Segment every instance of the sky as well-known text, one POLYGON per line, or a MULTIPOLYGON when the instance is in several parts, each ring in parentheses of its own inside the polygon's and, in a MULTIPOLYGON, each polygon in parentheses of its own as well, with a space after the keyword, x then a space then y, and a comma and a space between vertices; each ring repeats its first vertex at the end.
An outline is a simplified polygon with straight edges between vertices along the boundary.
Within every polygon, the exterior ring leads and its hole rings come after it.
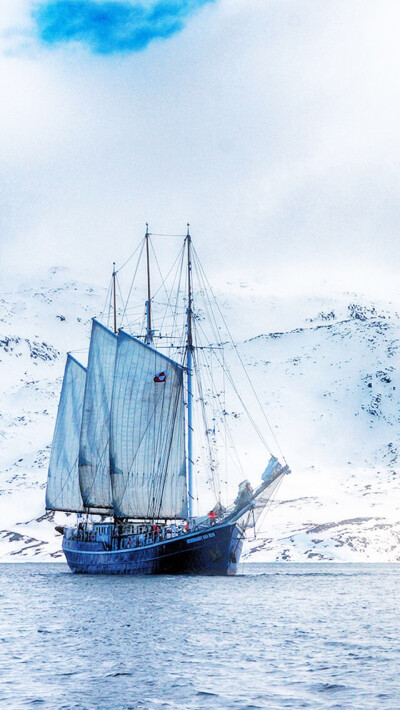
MULTIPOLYGON (((201 259, 214 284, 232 278, 253 281, 274 293, 319 291, 340 288, 392 295, 399 294, 400 147, 400 5, 389 0, 152 0, 2 0, 0 10, 0 202, 0 254, 3 278, 25 273, 35 274, 56 264, 107 285, 112 262, 123 263, 144 234, 146 221, 155 233, 185 233, 187 220, 201 259)), ((164 253, 160 236, 154 247, 164 253)))

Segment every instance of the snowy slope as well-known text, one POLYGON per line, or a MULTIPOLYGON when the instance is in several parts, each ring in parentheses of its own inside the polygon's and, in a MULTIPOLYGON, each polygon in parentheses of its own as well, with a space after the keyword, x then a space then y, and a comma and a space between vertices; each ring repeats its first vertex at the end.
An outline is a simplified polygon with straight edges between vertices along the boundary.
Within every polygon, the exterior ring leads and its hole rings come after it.
POLYGON ((340 302, 331 303, 329 309, 309 317, 307 325, 284 332, 261 335, 249 341, 244 347, 248 363, 261 371, 261 400, 267 402, 272 421, 279 423, 279 436, 284 445, 286 455, 295 473, 280 491, 281 500, 274 505, 266 522, 266 531, 252 546, 254 558, 287 559, 295 561, 310 559, 383 561, 400 559, 400 542, 399 413, 399 393, 398 352, 400 345, 399 315, 392 309, 361 302, 353 297, 340 302), (260 360, 260 352, 268 352, 268 360, 260 360))
MULTIPOLYGON (((400 560, 400 507, 398 461, 400 449, 398 430, 400 384, 397 353, 400 346, 400 318, 391 303, 372 304, 350 293, 333 298, 279 299, 263 298, 261 285, 226 284, 219 299, 224 314, 239 345, 240 354, 293 473, 285 479, 255 541, 250 541, 247 552, 252 560, 400 560)), ((105 292, 72 280, 68 273, 56 268, 32 285, 21 285, 14 293, 3 288, 0 294, 0 443, 0 559, 4 561, 60 559, 60 537, 54 533, 53 515, 44 514, 44 491, 49 453, 66 353, 68 349, 85 363, 91 317, 98 314, 104 305, 105 292)), ((266 464, 266 451, 251 435, 240 403, 229 408, 227 416, 246 476, 256 484, 266 464)), ((252 406, 259 425, 268 430, 252 396, 235 352, 231 351, 231 367, 234 380, 252 406)), ((233 465, 225 497, 233 499, 236 483, 244 477, 233 465)), ((270 447, 277 453, 276 442, 269 436, 270 447)), ((56 514, 57 523, 66 519, 62 514, 56 514)))
MULTIPOLYGON (((99 295, 90 287, 65 278, 63 269, 54 269, 34 286, 23 285, 14 293, 3 288, 0 295, 0 383, 1 397, 0 420, 0 559, 44 559, 50 555, 59 556, 60 538, 55 537, 54 526, 44 510, 44 493, 47 467, 65 360, 66 351, 86 347, 92 315, 101 309, 99 295)), ((88 356, 83 352, 83 360, 88 356)))

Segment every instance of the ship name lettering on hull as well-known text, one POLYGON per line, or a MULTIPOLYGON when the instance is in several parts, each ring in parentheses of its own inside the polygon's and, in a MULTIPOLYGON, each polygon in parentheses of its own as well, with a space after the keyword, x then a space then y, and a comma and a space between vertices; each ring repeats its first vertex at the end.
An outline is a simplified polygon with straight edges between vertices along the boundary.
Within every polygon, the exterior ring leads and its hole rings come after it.
POLYGON ((191 544, 208 538, 215 537, 215 533, 213 532, 212 532, 190 539, 187 540, 187 544, 191 544))

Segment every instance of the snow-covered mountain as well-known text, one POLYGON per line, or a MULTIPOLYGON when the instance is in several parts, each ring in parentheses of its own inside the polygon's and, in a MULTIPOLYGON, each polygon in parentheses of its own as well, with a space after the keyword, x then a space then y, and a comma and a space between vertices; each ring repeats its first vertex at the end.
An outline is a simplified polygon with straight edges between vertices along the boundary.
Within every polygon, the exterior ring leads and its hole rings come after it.
MULTIPOLYGON (((225 284, 218 299, 260 400, 293 473, 285 479, 256 539, 250 540, 247 552, 251 560, 315 560, 392 561, 400 559, 399 395, 400 387, 397 352, 400 346, 400 318, 392 303, 371 303, 351 293, 330 298, 276 299, 263 297, 261 285, 225 284)), ((44 493, 50 447, 67 349, 85 362, 91 318, 104 308, 105 291, 72 280, 69 273, 55 268, 43 279, 12 291, 3 287, 0 293, 0 443, 0 559, 10 561, 63 559, 60 551, 61 537, 54 532, 54 515, 44 513, 44 493)), ((255 484, 266 464, 265 453, 250 439, 241 408, 229 412, 232 431, 248 478, 255 484)), ((250 389, 240 366, 233 358, 232 371, 241 393, 250 389)), ((258 411, 260 427, 267 425, 258 411)), ((274 439, 270 437, 271 448, 276 451, 274 439)), ((57 522, 66 518, 56 513, 57 522)), ((234 498, 234 487, 227 493, 234 498)))

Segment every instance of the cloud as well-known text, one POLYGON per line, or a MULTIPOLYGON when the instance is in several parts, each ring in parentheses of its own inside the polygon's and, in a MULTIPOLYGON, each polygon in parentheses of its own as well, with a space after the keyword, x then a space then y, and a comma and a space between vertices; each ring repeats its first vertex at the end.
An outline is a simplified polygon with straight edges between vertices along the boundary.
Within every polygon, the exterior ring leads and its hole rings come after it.
POLYGON ((146 48, 151 41, 160 38, 165 39, 182 30, 186 19, 202 6, 216 0, 158 0, 146 5, 140 2, 134 2, 114 0, 53 0, 37 5, 32 14, 40 40, 47 45, 51 45, 73 41, 86 44, 94 53, 108 55, 108 54, 137 52, 146 48))
MULTIPOLYGON (((400 261, 400 198, 400 127, 397 118, 400 108, 400 46, 398 38, 400 3, 350 0, 314 1, 300 6, 297 0, 216 0, 195 15, 180 15, 181 22, 191 27, 169 42, 151 44, 152 50, 106 56, 92 52, 87 39, 61 43, 62 52, 38 51, 29 20, 33 0, 0 0, 0 28, 23 26, 32 41, 26 52, 0 53, 1 100, 0 105, 0 256, 3 272, 33 268, 33 264, 87 265, 100 281, 108 279, 109 264, 130 254, 135 240, 149 220, 151 231, 179 233, 188 220, 210 280, 222 281, 224 273, 259 282, 276 293, 291 287, 319 289, 323 281, 335 290, 339 281, 351 292, 360 287, 370 292, 380 283, 395 293, 399 283, 393 272, 400 261), (83 61, 75 46, 88 48, 83 61)), ((142 0, 148 15, 156 0, 142 0)))

